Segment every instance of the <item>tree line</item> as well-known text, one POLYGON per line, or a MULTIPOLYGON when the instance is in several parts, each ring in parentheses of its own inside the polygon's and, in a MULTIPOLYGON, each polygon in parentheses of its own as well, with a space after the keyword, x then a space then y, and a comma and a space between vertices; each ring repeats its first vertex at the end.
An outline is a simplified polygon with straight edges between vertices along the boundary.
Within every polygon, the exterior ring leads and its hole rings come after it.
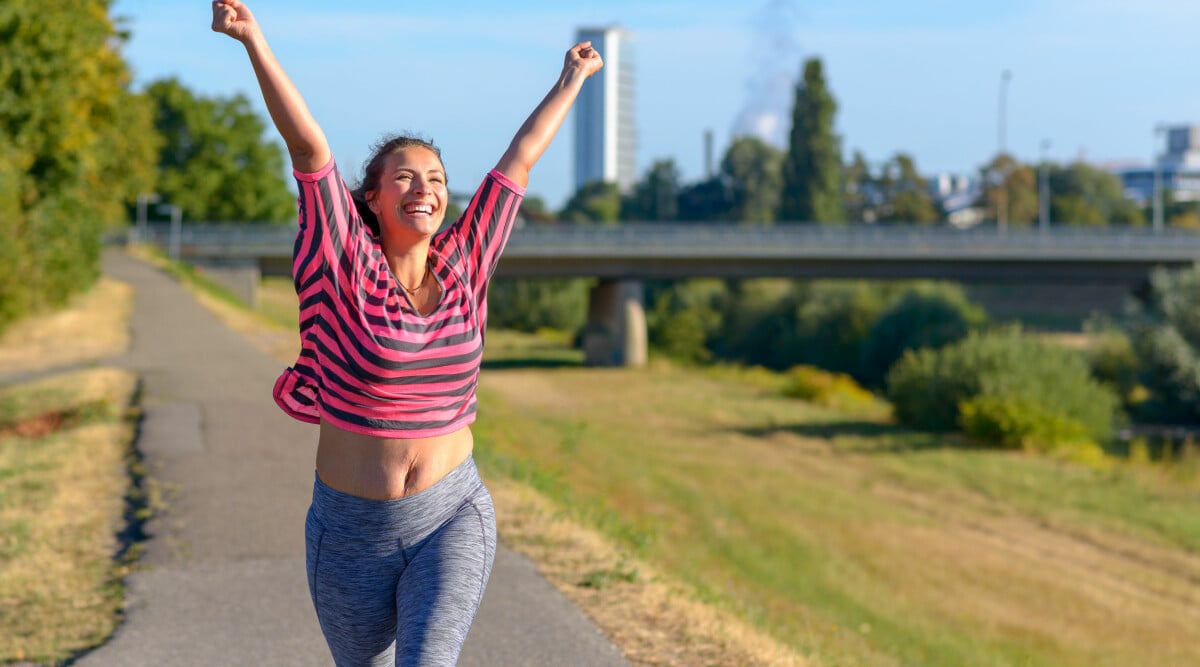
MULTIPOLYGON (((157 193, 159 202, 179 207, 186 220, 290 221, 294 216, 294 199, 285 180, 283 147, 264 139, 265 125, 243 96, 209 98, 195 94, 175 80, 155 81, 140 92, 133 91, 131 72, 120 51, 130 32, 110 17, 110 0, 62 0, 51 4, 14 0, 0 4, 0 181, 0 330, 27 313, 57 306, 98 279, 101 244, 106 232, 128 225, 133 216, 139 194, 157 193)), ((162 214, 151 206, 150 216, 162 214)))
MULTIPOLYGON (((802 76, 795 87, 788 146, 782 150, 755 136, 736 136, 724 153, 716 172, 692 183, 683 182, 678 165, 671 158, 655 160, 628 193, 621 193, 615 183, 595 182, 584 184, 558 212, 549 212, 536 200, 526 209, 530 220, 560 220, 573 223, 660 222, 772 224, 777 223, 889 223, 934 224, 948 221, 952 212, 930 187, 912 155, 902 151, 874 165, 858 150, 844 160, 840 137, 835 131, 836 101, 827 84, 821 59, 812 57, 803 63, 802 76)), ((965 206, 975 210, 973 223, 1003 221, 1014 226, 1031 226, 1039 221, 1039 180, 1044 176, 1050 197, 1048 218, 1055 224, 1086 225, 1119 224, 1141 226, 1150 218, 1149 212, 1126 197, 1120 181, 1114 174, 1083 162, 1027 164, 1006 153, 996 155, 974 174, 975 185, 967 190, 965 206)), ((1173 226, 1200 227, 1200 216, 1195 202, 1176 202, 1168 190, 1165 201, 1165 218, 1173 226)))

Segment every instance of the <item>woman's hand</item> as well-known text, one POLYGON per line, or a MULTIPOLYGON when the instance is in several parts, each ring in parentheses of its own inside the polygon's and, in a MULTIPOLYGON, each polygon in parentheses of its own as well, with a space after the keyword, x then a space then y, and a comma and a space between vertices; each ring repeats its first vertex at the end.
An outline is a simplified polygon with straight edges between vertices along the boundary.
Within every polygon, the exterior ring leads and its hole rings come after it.
POLYGON ((219 33, 223 33, 239 41, 244 43, 259 31, 259 27, 248 7, 238 0, 215 0, 212 4, 213 13, 212 30, 219 33))
POLYGON ((577 70, 586 77, 589 77, 598 71, 603 67, 603 61, 599 52, 592 48, 590 41, 584 41, 571 47, 566 54, 564 64, 564 72, 569 72, 573 70, 577 70))

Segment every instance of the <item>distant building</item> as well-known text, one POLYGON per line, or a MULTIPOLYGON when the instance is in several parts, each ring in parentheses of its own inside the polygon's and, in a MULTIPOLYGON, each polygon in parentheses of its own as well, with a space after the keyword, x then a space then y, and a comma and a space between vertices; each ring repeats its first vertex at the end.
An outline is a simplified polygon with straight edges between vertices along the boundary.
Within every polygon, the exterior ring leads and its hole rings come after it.
POLYGON ((982 188, 977 178, 960 174, 940 173, 928 179, 928 192, 944 212, 947 222, 952 226, 962 229, 969 228, 979 224, 986 219, 986 211, 981 204, 982 188))
POLYGON ((1126 196, 1144 206, 1149 205, 1153 200, 1156 176, 1164 190, 1172 190, 1175 201, 1200 201, 1200 125, 1180 125, 1166 128, 1166 150, 1149 165, 1123 166, 1112 170, 1121 180, 1126 196))
POLYGON ((635 77, 632 34, 625 30, 615 26, 600 28, 579 28, 576 41, 589 41, 604 59, 605 67, 585 85, 574 105, 575 129, 575 161, 574 180, 576 189, 586 183, 599 180, 616 183, 622 192, 629 192, 637 180, 636 167, 637 140, 634 107, 635 77))

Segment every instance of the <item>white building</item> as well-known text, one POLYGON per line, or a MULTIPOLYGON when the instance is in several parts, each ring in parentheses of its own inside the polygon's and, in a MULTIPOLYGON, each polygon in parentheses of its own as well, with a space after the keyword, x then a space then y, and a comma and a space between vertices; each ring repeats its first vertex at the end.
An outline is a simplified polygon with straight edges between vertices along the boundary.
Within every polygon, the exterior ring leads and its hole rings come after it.
POLYGON ((1175 201, 1200 201, 1200 125, 1179 125, 1165 128, 1166 138, 1165 152, 1156 156, 1156 161, 1150 165, 1119 168, 1113 170, 1120 178, 1126 194, 1129 198, 1143 205, 1149 205, 1154 196, 1156 179, 1163 190, 1171 190, 1175 201))
POLYGON ((605 67, 586 83, 574 105, 575 131, 575 160, 574 181, 576 189, 591 181, 615 182, 622 192, 629 192, 637 180, 636 167, 637 140, 634 109, 634 67, 632 34, 618 26, 598 28, 579 28, 576 41, 590 41, 605 61, 605 67))

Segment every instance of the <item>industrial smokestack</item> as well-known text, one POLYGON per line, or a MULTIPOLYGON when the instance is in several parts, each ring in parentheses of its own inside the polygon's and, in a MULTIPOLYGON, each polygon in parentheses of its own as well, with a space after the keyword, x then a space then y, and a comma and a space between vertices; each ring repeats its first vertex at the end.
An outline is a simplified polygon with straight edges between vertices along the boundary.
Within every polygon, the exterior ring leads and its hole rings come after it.
POLYGON ((704 174, 706 179, 711 179, 713 175, 713 150, 714 139, 712 129, 707 129, 704 134, 704 174))

